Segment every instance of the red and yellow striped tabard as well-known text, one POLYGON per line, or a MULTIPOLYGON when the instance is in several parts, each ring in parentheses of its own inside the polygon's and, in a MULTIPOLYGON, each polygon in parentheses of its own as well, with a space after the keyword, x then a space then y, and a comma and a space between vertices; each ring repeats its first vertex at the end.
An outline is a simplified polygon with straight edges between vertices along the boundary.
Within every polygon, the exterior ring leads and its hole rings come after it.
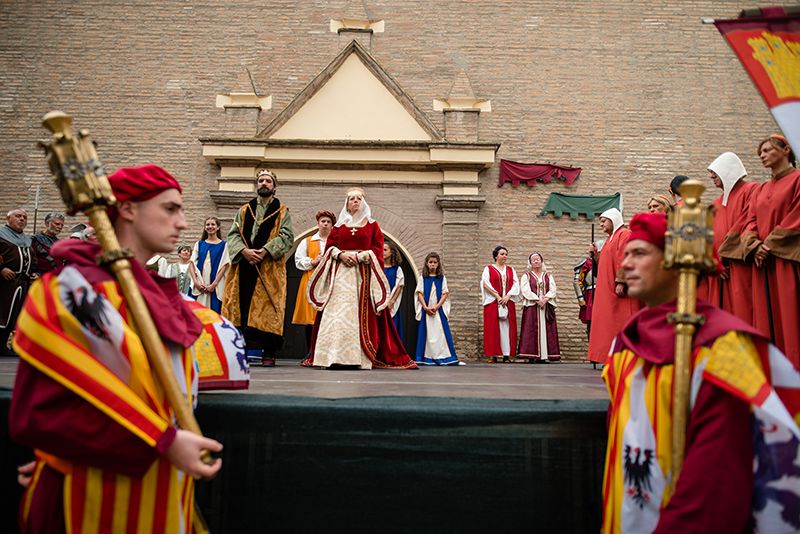
MULTIPOLYGON (((87 286, 106 299, 118 314, 116 324, 122 328, 116 352, 99 350, 87 333, 86 326, 65 306, 61 277, 48 274, 33 284, 18 323, 13 345, 22 360, 15 395, 19 403, 25 402, 24 396, 37 386, 23 387, 19 383, 30 378, 51 387, 65 389, 79 398, 89 415, 96 415, 97 410, 108 419, 108 432, 120 434, 122 440, 133 441, 135 446, 153 449, 152 457, 145 457, 142 474, 138 476, 124 474, 126 466, 92 465, 75 460, 76 456, 67 444, 36 442, 38 466, 21 505, 23 530, 31 519, 31 514, 52 513, 36 507, 42 469, 53 469, 63 475, 63 500, 64 524, 68 533, 85 534, 105 532, 136 533, 178 533, 191 531, 194 491, 192 478, 183 474, 162 456, 165 441, 171 442, 173 417, 161 387, 154 379, 141 340, 132 324, 116 283, 109 281, 87 286), (62 458, 61 453, 73 459, 62 458)), ((192 349, 169 344, 168 348, 177 377, 192 403, 192 385, 195 380, 192 349)), ((24 435, 37 433, 36 428, 18 431, 24 435)), ((104 438, 87 435, 82 437, 87 441, 104 438)), ((81 422, 75 420, 75 432, 80 432, 81 422)), ((99 458, 100 465, 110 463, 99 458)), ((15 409, 12 401, 12 420, 15 409)))

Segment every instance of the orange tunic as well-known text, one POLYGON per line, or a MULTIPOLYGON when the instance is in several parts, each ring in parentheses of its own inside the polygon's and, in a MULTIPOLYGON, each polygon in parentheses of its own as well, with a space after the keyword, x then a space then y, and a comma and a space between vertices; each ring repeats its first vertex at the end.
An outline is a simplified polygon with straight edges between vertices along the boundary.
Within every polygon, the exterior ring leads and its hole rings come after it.
POLYGON ((630 230, 621 226, 606 242, 600 253, 592 314, 592 324, 589 343, 588 358, 591 362, 605 363, 609 354, 612 341, 630 317, 642 307, 641 301, 627 297, 618 297, 615 292, 615 283, 623 280, 619 276, 624 255, 624 249, 630 234, 630 230))
MULTIPOLYGON (((313 268, 304 272, 299 283, 294 312, 292 320, 292 324, 305 325, 313 325, 316 315, 316 310, 311 306, 307 296, 307 285, 313 271, 313 268)), ((307 254, 309 258, 316 258, 320 253, 320 241, 309 238, 306 238, 307 254)))

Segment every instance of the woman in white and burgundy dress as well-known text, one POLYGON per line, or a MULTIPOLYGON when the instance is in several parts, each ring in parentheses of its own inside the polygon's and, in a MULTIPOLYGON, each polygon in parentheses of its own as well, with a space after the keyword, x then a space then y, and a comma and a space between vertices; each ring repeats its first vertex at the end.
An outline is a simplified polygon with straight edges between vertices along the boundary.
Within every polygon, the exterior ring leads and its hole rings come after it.
POLYGON ((555 312, 557 288, 553 276, 548 272, 540 252, 533 252, 528 258, 528 271, 522 275, 520 282, 521 293, 523 302, 523 312, 520 330, 519 357, 529 362, 544 361, 557 361, 561 360, 555 312))
POLYGON ((308 285, 308 296, 312 306, 319 311, 312 336, 310 356, 302 365, 327 368, 336 367, 369 369, 374 368, 417 368, 403 346, 393 323, 388 306, 390 302, 391 291, 383 269, 383 234, 377 222, 373 219, 362 190, 355 189, 348 192, 345 204, 328 239, 323 258, 310 278, 308 285))
POLYGON ((507 265, 508 251, 505 247, 499 246, 494 249, 492 254, 496 263, 485 266, 481 281, 481 295, 483 307, 484 325, 484 353, 489 363, 495 363, 498 357, 502 357, 504 362, 510 361, 515 355, 517 344, 517 331, 515 301, 519 300, 520 290, 517 275, 513 268, 507 265))

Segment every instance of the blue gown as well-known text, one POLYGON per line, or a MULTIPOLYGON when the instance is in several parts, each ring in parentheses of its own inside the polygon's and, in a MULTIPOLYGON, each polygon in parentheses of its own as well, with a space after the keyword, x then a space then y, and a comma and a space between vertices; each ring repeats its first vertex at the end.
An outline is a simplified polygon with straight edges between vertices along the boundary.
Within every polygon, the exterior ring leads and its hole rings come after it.
MULTIPOLYGON (((390 286, 390 287, 393 292, 397 281, 397 272, 400 267, 398 266, 392 266, 390 267, 384 267, 384 271, 390 286)), ((402 340, 403 335, 403 331, 402 316, 398 307, 398 312, 392 317, 398 334, 402 340)))

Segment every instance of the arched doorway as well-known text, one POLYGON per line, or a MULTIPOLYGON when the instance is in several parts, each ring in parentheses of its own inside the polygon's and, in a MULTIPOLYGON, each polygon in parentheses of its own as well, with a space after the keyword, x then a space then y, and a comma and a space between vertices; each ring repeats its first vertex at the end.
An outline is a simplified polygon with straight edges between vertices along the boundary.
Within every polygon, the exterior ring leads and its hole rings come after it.
MULTIPOLYGON (((287 279, 287 298, 284 322, 284 347, 278 354, 279 358, 300 360, 305 358, 308 350, 306 342, 305 326, 291 324, 296 301, 298 288, 303 272, 297 269, 295 262, 295 251, 301 241, 316 232, 316 227, 304 231, 296 239, 286 261, 287 279)), ((398 313, 402 314, 403 328, 402 340, 407 351, 413 360, 416 347, 417 329, 417 324, 415 320, 414 301, 417 277, 419 273, 413 260, 404 246, 389 233, 384 232, 385 239, 396 245, 403 258, 402 268, 405 280, 403 295, 398 313)))

